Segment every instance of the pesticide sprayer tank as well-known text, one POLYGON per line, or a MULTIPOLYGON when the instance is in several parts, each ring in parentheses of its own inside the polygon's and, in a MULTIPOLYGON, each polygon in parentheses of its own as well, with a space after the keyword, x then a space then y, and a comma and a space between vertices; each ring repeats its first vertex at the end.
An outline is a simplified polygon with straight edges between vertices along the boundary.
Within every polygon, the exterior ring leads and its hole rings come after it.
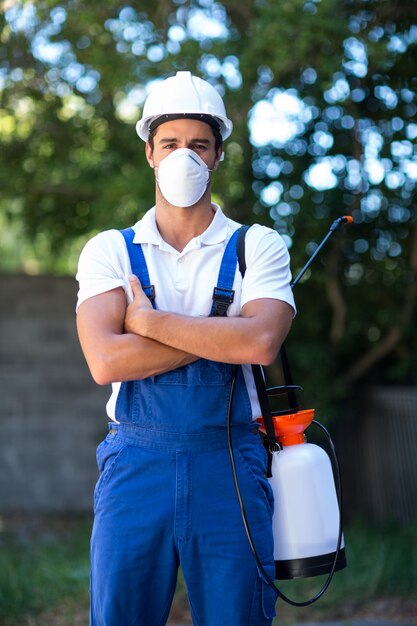
MULTIPOLYGON (((272 452, 272 462, 270 483, 274 494, 275 506, 273 519, 274 555, 277 579, 289 579, 304 578, 329 573, 332 568, 335 556, 339 533, 340 513, 331 463, 329 457, 321 447, 305 442, 304 430, 314 418, 314 409, 273 417, 276 435, 282 446, 282 451, 272 452)), ((335 571, 346 566, 343 536, 336 564, 335 571)))

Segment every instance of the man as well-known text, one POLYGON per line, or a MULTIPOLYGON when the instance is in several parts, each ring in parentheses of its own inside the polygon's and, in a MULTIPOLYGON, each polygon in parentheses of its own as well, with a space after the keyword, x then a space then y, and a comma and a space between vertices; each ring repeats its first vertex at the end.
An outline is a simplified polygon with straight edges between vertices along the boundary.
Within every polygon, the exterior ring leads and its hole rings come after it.
POLYGON ((156 177, 156 203, 131 230, 105 232, 90 240, 81 254, 77 277, 80 283, 77 322, 81 345, 94 379, 100 384, 113 384, 113 393, 106 408, 111 421, 109 434, 96 451, 100 475, 95 491, 95 517, 91 546, 91 626, 156 626, 166 623, 174 593, 179 564, 183 570, 194 624, 202 626, 268 626, 274 614, 275 596, 261 576, 249 547, 232 479, 226 432, 228 405, 234 387, 231 415, 234 451, 240 487, 254 540, 266 571, 273 577, 272 494, 265 475, 266 455, 253 422, 260 414, 250 363, 271 364, 288 332, 294 312, 287 251, 276 231, 255 225, 246 233, 246 272, 244 281, 234 261, 232 276, 234 295, 226 316, 218 316, 212 298, 225 248, 239 224, 226 218, 219 207, 211 202, 211 177, 223 156, 223 142, 233 130, 218 92, 208 83, 184 71, 158 84, 148 97, 136 131, 146 143, 146 157, 156 177), (142 276, 144 291, 136 273, 142 276))

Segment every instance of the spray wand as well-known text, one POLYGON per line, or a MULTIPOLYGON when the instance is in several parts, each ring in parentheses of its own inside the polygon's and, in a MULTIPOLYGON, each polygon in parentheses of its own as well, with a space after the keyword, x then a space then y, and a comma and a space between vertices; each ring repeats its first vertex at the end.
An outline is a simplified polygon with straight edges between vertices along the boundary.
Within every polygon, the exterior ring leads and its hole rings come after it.
MULTIPOLYGON (((285 387, 277 387, 268 390, 268 396, 279 395, 287 391, 288 395, 289 405, 291 409, 298 409, 298 404, 296 394, 295 392, 301 389, 299 386, 293 384, 293 381, 291 373, 287 354, 285 344, 282 344, 280 351, 280 357, 285 383, 285 387)), ((353 218, 350 216, 342 216, 333 222, 328 232, 291 284, 292 290, 299 282, 307 270, 316 258, 324 246, 334 233, 344 224, 349 224, 353 222, 353 218)))
POLYGON ((351 223, 353 222, 353 218, 350 216, 342 216, 334 221, 331 226, 328 232, 316 249, 307 262, 298 274, 291 284, 292 289, 297 285, 300 280, 317 256, 321 250, 333 234, 335 232, 344 224, 351 223))

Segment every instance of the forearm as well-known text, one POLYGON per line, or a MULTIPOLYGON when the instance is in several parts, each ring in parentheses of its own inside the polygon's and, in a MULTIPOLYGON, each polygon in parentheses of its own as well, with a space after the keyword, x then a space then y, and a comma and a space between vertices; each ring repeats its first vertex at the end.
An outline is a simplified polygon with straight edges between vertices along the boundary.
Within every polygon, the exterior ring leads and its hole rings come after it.
MULTIPOLYGON (((275 358, 278 351, 288 332, 291 322, 289 310, 281 316, 281 323, 266 324, 262 318, 250 314, 250 308, 243 317, 223 318, 215 317, 199 318, 148 309, 139 313, 138 317, 132 320, 130 330, 176 349, 195 354, 199 357, 222 362, 242 364, 249 363, 270 364, 275 358)), ((285 303, 280 303, 285 307, 285 303)))
POLYGON ((92 376, 97 383, 103 385, 115 382, 142 379, 168 371, 195 361, 197 357, 150 339, 127 333, 122 335, 115 335, 91 351, 84 351, 92 376))
POLYGON ((148 337, 157 338, 158 341, 181 350, 185 346, 200 357, 215 361, 240 364, 249 363, 258 363, 273 360, 272 355, 266 356, 267 350, 263 350, 260 341, 254 342, 251 336, 250 320, 241 317, 229 318, 196 318, 160 312, 156 315, 149 316, 147 327, 145 331, 148 337))

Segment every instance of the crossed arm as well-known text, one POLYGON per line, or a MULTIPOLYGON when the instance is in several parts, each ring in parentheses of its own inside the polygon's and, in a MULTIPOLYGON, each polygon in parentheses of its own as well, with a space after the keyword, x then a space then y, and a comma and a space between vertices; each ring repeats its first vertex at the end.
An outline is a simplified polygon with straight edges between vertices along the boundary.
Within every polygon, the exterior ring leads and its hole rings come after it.
POLYGON ((152 309, 149 300, 143 292, 138 279, 134 278, 131 282, 135 300, 127 307, 124 289, 118 288, 91 298, 80 304, 77 317, 77 327, 82 348, 94 380, 99 384, 138 379, 168 371, 202 358, 229 363, 269 365, 273 361, 290 328, 292 319, 292 309, 286 302, 273 299, 260 299, 251 301, 243 307, 241 317, 192 317, 152 309))

